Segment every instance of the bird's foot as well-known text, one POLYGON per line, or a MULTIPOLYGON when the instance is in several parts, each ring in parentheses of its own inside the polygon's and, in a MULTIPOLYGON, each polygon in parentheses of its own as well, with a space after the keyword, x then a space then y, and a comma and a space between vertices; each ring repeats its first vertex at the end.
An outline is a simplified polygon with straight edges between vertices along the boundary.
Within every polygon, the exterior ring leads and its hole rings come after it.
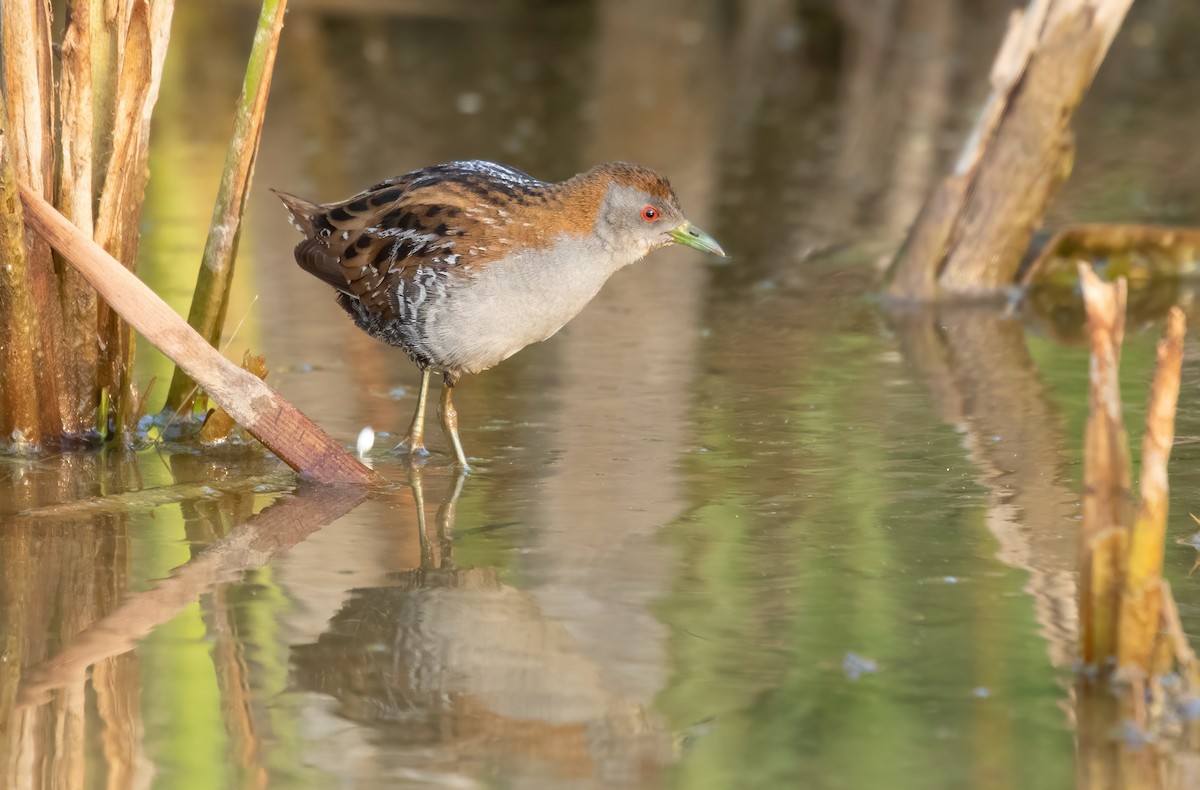
POLYGON ((416 458, 424 458, 429 456, 430 452, 424 445, 423 441, 419 438, 405 437, 402 441, 393 448, 392 453, 398 455, 407 455, 416 458))

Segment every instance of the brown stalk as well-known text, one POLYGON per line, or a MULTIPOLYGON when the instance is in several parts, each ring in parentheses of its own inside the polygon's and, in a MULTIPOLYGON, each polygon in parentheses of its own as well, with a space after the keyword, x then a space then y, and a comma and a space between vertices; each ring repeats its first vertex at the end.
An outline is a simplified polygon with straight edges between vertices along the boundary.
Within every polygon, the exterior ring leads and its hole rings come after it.
MULTIPOLYGON (((110 156, 100 199, 95 231, 96 242, 131 271, 135 268, 139 222, 148 176, 148 152, 150 115, 157 98, 174 0, 130 0, 128 23, 123 26, 118 15, 118 64, 110 156)), ((136 399, 132 379, 133 344, 131 331, 112 311, 101 305, 98 318, 99 332, 104 352, 100 367, 100 386, 108 390, 115 403, 114 419, 118 437, 129 438, 136 399)))
POLYGON ((38 389, 34 369, 35 357, 39 356, 37 315, 33 302, 26 251, 22 204, 18 197, 18 188, 7 137, 4 133, 4 113, 0 111, 0 258, 4 263, 0 268, 0 444, 38 445, 42 439, 37 396, 38 389))
POLYGON ((32 191, 22 186, 27 222, 79 270, 112 309, 204 387, 205 391, 247 430, 296 471, 319 482, 367 484, 377 480, 376 476, 302 413, 256 377, 225 359, 149 288, 32 191))
POLYGON ((50 6, 48 0, 5 0, 2 7, 5 104, 7 109, 16 171, 21 179, 43 194, 49 194, 53 172, 53 78, 51 61, 50 6))
MULTIPOLYGON (((93 2, 102 5, 103 0, 72 0, 67 7, 67 22, 61 49, 59 166, 57 205, 60 211, 87 235, 93 235, 93 144, 92 41, 101 34, 93 26, 93 2)), ((60 286, 63 327, 62 364, 65 384, 63 421, 68 433, 81 434, 95 427, 98 404, 97 378, 99 362, 99 347, 96 334, 98 302, 95 292, 72 267, 61 261, 57 267, 60 286)))
MULTIPOLYGON (((287 5, 286 0, 264 0, 239 100, 233 135, 229 147, 187 322, 214 346, 218 346, 227 308, 243 214, 259 146, 276 55, 287 5)), ((197 391, 194 383, 178 368, 172 379, 165 407, 173 412, 188 411, 197 391)))
MULTIPOLYGON (((27 182, 41 195, 51 194, 54 155, 53 144, 53 78, 51 58, 50 7, 48 0, 5 0, 0 5, 0 27, 2 34, 4 100, 7 117, 5 145, 17 180, 27 182)), ((1 318, 14 324, 24 321, 32 334, 12 326, 12 339, 34 338, 28 351, 32 358, 32 378, 10 381, 6 388, 11 390, 32 385, 36 388, 35 402, 38 414, 38 442, 61 437, 63 430, 60 407, 59 352, 62 331, 57 287, 49 247, 39 239, 28 237, 24 240, 24 277, 29 297, 24 315, 1 318)), ((27 352, 17 349, 13 353, 22 358, 27 352)))
POLYGON ((123 36, 128 22, 128 0, 89 0, 89 42, 92 82, 91 98, 93 107, 92 142, 93 168, 91 178, 91 190, 95 200, 103 189, 109 159, 112 153, 111 140, 115 117, 114 107, 118 69, 119 35, 123 36))
POLYGON ((1149 671, 1155 644, 1159 634, 1162 608, 1162 569, 1164 553, 1169 490, 1167 467, 1174 436, 1174 419, 1179 390, 1186 320, 1182 310, 1173 306, 1169 314, 1166 335, 1157 346, 1157 359, 1146 418, 1140 481, 1140 504, 1131 534, 1124 593, 1121 602, 1119 630, 1121 636, 1117 655, 1119 667, 1149 671))
POLYGON ((1085 263, 1079 266, 1091 346, 1089 413, 1085 437, 1084 486, 1079 550, 1082 652, 1086 665, 1100 664, 1116 655, 1118 615, 1128 533, 1132 510, 1130 502, 1131 474, 1127 440, 1122 421, 1118 372, 1125 317, 1126 287, 1123 279, 1111 284, 1103 283, 1085 263))

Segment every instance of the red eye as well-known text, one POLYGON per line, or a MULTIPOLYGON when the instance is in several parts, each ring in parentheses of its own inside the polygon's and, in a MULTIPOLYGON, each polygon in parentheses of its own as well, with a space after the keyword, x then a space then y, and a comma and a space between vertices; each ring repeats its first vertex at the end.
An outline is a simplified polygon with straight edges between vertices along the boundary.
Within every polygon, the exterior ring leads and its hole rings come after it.
POLYGON ((647 221, 653 221, 658 218, 659 214, 658 210, 654 207, 650 205, 646 205, 642 210, 641 215, 647 221))

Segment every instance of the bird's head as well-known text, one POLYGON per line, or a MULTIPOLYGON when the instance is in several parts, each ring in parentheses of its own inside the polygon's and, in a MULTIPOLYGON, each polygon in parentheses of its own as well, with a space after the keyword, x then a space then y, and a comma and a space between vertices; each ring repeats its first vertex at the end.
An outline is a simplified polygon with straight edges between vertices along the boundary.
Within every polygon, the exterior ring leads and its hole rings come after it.
POLYGON ((599 166, 582 177, 595 179, 604 190, 596 218, 596 232, 617 256, 632 261, 640 258, 652 250, 672 244, 681 244, 702 251, 725 257, 725 252, 711 236, 693 225, 686 217, 669 182, 661 175, 641 166, 625 163, 611 163, 599 166))

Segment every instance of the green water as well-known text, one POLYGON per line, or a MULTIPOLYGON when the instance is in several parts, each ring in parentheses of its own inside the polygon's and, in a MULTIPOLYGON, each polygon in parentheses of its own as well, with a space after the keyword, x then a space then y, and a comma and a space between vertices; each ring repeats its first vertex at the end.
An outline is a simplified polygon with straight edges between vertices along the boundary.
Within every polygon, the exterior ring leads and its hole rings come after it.
MULTIPOLYGON (((229 311, 228 354, 265 353, 273 386, 349 446, 364 425, 383 433, 369 459, 391 484, 363 498, 304 489, 253 450, 197 455, 170 447, 0 462, 0 787, 155 787, 1061 788, 1075 785, 1074 574, 1087 358, 1072 321, 982 308, 888 314, 874 299, 878 272, 969 125, 1009 4, 997 2, 856 15, 834 3, 383 3, 373 12, 298 1, 289 13, 229 311), (668 172, 688 214, 736 258, 720 267, 687 250, 664 251, 616 276, 587 311, 558 335, 456 389, 464 445, 477 469, 459 485, 431 425, 432 458, 415 469, 386 452, 410 419, 418 376, 403 355, 356 332, 325 288, 291 263, 294 234, 267 185, 330 201, 399 171, 454 158, 491 158, 558 179, 603 160, 629 158, 668 172), (71 512, 33 509, 107 497, 71 512), (172 487, 172 502, 135 493, 172 487)), ((1200 222, 1200 161, 1192 154, 1200 66, 1191 47, 1200 16, 1183 1, 1138 4, 1080 117, 1077 167, 1052 219, 1200 222)), ((183 312, 198 263, 256 9, 180 3, 155 132, 140 274, 183 312)), ((1187 538, 1200 487, 1200 358, 1187 354, 1180 403, 1166 566, 1189 634, 1200 634, 1200 591, 1187 538)), ((1121 370, 1135 446, 1160 321, 1131 321, 1121 370)), ((142 347, 139 380, 168 379, 170 365, 142 347)), ((1179 296, 1196 325, 1190 290, 1179 296)))

